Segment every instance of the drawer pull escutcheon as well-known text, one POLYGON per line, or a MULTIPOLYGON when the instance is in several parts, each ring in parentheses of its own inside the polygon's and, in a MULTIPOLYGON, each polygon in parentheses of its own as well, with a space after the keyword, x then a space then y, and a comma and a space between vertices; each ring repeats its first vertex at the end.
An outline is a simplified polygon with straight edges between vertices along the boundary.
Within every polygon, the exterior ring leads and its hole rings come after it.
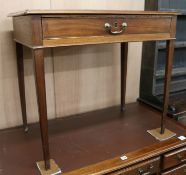
POLYGON ((123 33, 126 27, 127 27, 127 23, 125 22, 124 21, 121 25, 121 30, 117 31, 112 31, 112 25, 108 23, 105 23, 105 29, 109 31, 109 33, 113 35, 117 35, 123 33))

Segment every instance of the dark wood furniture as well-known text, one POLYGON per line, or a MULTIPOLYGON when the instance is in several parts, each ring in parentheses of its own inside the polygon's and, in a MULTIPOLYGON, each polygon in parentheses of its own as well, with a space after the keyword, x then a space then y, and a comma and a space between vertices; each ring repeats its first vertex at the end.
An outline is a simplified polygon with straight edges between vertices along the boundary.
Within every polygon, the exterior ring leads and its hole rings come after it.
MULTIPOLYGON (((174 57, 172 78, 171 83, 171 92, 169 104, 169 114, 177 119, 185 115, 186 111, 186 100, 185 102, 186 94, 186 44, 186 1, 184 0, 176 0, 178 1, 170 0, 145 0, 145 10, 153 10, 168 11, 173 10, 181 12, 177 20, 177 31, 176 36, 174 57)), ((143 44, 142 64, 141 71, 140 96, 139 100, 151 105, 161 110, 163 105, 163 93, 165 62, 165 57, 166 51, 165 42, 148 42, 143 44)))
MULTIPOLYGON (((124 112, 120 112, 120 107, 118 106, 69 117, 52 120, 49 121, 49 126, 50 144, 51 156, 55 158, 55 160, 62 170, 63 174, 67 175, 71 174, 75 175, 90 174, 105 174, 108 172, 117 174, 126 172, 132 175, 140 175, 138 170, 142 170, 156 172, 154 171, 165 173, 176 170, 180 167, 184 166, 185 162, 180 161, 186 158, 185 156, 186 141, 182 141, 177 138, 179 136, 185 134, 185 129, 176 122, 169 118, 167 120, 166 128, 177 133, 177 137, 162 142, 155 139, 145 131, 149 129, 158 127, 160 122, 161 116, 160 112, 142 103, 126 104, 126 109, 124 112), (123 161, 119 158, 125 154, 129 159, 123 161), (182 159, 177 159, 180 155, 184 156, 182 159)), ((16 174, 39 175, 39 172, 34 162, 40 160, 42 155, 42 150, 40 146, 40 139, 39 124, 33 124, 28 126, 30 132, 24 133, 21 127, 0 132, 0 147, 3 151, 0 151, 0 167, 3 171, 3 175, 16 174)), ((182 168, 182 173, 184 172, 184 168, 182 168)))
MULTIPOLYGON (((151 136, 147 134, 146 129, 155 129, 148 126, 151 122, 145 118, 156 119, 156 123, 155 128, 161 124, 161 134, 164 133, 165 127, 168 104, 169 92, 169 84, 171 76, 172 61, 174 48, 174 42, 176 30, 176 21, 177 13, 172 12, 132 11, 36 11, 28 11, 12 14, 14 27, 14 37, 17 47, 18 66, 20 85, 20 91, 24 125, 27 126, 26 119, 24 85, 23 78, 24 80, 22 46, 24 45, 32 49, 34 62, 36 85, 38 100, 41 133, 45 166, 46 170, 50 168, 50 156, 48 140, 48 127, 46 103, 45 77, 44 72, 44 48, 51 47, 79 45, 113 43, 121 43, 121 108, 114 111, 108 109, 91 113, 94 117, 92 122, 96 125, 96 120, 95 116, 99 116, 100 121, 109 120, 109 117, 120 121, 129 118, 130 122, 128 123, 130 127, 134 127, 134 135, 132 144, 128 145, 132 138, 127 137, 123 137, 125 143, 122 147, 123 151, 126 149, 128 159, 123 161, 118 157, 107 160, 111 154, 110 152, 105 152, 105 156, 101 158, 106 161, 99 163, 100 152, 96 153, 94 149, 91 150, 98 162, 90 162, 89 166, 82 164, 77 157, 76 163, 82 165, 76 168, 87 167, 67 173, 68 175, 87 174, 140 174, 138 175, 157 174, 163 170, 160 165, 161 161, 161 156, 165 153, 184 146, 186 142, 175 138, 169 140, 164 142, 158 142, 151 136), (166 68, 165 76, 164 99, 163 111, 161 117, 157 118, 150 109, 140 104, 133 105, 131 111, 128 112, 125 102, 126 76, 127 64, 127 50, 128 46, 127 42, 138 41, 155 41, 157 40, 166 40, 167 45, 166 68), (138 141, 138 134, 141 134, 141 138, 144 142, 139 141, 140 146, 133 141, 138 141), (134 124, 135 120, 131 120, 134 114, 137 118, 137 124, 134 124), (133 148, 134 145, 134 150, 127 150, 133 148), (143 115, 145 113, 150 115, 143 115), (149 138, 151 141, 147 142, 149 138), (93 165, 93 163, 98 163, 93 165)), ((185 130, 177 129, 177 124, 172 124, 170 129, 174 130, 178 134, 184 134, 185 130)), ((110 137, 115 138, 113 134, 123 128, 118 125, 118 129, 113 129, 111 133, 108 129, 110 137)), ((122 127, 125 127, 122 131, 128 135, 127 128, 127 123, 123 123, 122 127)), ((97 133, 98 141, 100 138, 100 133, 97 133)), ((104 153, 104 146, 103 149, 97 149, 104 153)), ((64 125, 64 128, 68 127, 70 125, 64 125)), ((86 137, 90 137, 87 131, 86 137)), ((90 143, 84 138, 84 142, 90 143)), ((116 148, 120 147, 117 143, 116 148)), ((102 138, 104 142, 104 134, 102 138)), ((65 156, 62 153, 61 157, 65 156)), ((107 131, 102 130, 103 133, 107 131)), ((69 169, 70 172, 73 168, 69 169)), ((84 124, 82 122, 80 126, 84 124)), ((89 159, 92 160, 91 156, 89 159)))

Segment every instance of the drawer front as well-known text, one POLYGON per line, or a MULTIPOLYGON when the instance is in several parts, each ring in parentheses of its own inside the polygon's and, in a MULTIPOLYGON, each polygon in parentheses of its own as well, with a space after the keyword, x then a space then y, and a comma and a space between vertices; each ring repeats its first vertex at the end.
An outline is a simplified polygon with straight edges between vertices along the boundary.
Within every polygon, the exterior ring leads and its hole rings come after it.
POLYGON ((170 153, 164 155, 163 158, 163 169, 171 168, 172 167, 180 164, 184 162, 186 162, 186 146, 185 148, 179 149, 170 153))
POLYGON ((111 175, 151 175, 158 174, 159 172, 160 163, 160 159, 159 157, 157 158, 152 159, 142 162, 143 163, 139 163, 130 167, 119 170, 110 174, 111 175))
POLYGON ((166 172, 162 173, 162 175, 186 175, 186 164, 184 165, 182 165, 173 169, 166 172))
POLYGON ((165 33, 170 33, 171 17, 163 16, 165 17, 159 17, 155 16, 151 17, 141 16, 114 16, 108 17, 102 16, 96 17, 74 17, 70 18, 60 17, 53 17, 49 18, 45 17, 42 18, 43 32, 43 39, 53 39, 73 37, 87 37, 116 35, 135 34, 142 34, 165 33))

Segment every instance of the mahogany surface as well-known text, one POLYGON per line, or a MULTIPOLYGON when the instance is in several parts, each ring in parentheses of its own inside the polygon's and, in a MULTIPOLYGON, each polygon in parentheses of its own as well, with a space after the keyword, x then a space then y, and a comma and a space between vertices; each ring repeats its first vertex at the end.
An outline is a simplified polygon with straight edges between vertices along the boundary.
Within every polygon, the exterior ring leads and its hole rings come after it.
POLYGON ((48 125, 44 124, 48 122, 47 115, 47 111, 46 96, 45 79, 44 58, 44 53, 43 49, 36 49, 38 50, 33 50, 33 56, 34 62, 35 74, 36 90, 39 101, 38 99, 38 108, 40 120, 40 127, 43 132, 41 132, 41 137, 43 144, 43 152, 44 158, 46 161, 45 167, 48 169, 50 168, 50 162, 49 164, 50 156, 49 146, 45 146, 45 145, 49 145, 48 136, 48 125))
POLYGON ((155 175, 156 174, 160 172, 160 157, 156 157, 156 158, 151 159, 143 162, 136 165, 131 166, 127 168, 119 170, 120 171, 116 171, 110 174, 111 175, 139 175, 139 169, 141 172, 141 174, 144 173, 143 175, 146 173, 146 175, 151 174, 155 175))
MULTIPOLYGON (((61 119, 49 121, 50 146, 51 150, 51 156, 56 158, 55 160, 62 170, 63 172, 67 172, 106 160, 111 159, 117 156, 118 162, 121 155, 129 153, 129 158, 133 156, 132 152, 136 153, 135 160, 140 154, 142 155, 146 153, 142 149, 149 150, 151 146, 155 152, 160 148, 159 152, 162 152, 161 148, 163 145, 167 145, 167 150, 175 149, 170 147, 170 145, 175 142, 177 145, 181 144, 186 145, 186 142, 171 139, 167 141, 161 142, 155 139, 145 131, 150 129, 159 127, 160 117, 160 113, 153 109, 143 104, 137 103, 126 105, 126 112, 120 112, 120 107, 114 107, 73 116, 61 119)), ((0 148, 4 148, 0 152, 0 168, 3 172, 3 174, 10 175, 15 174, 40 175, 34 161, 42 160, 42 153, 40 145, 40 139, 39 124, 34 124, 29 126, 29 133, 24 133, 21 128, 6 130, 0 132, 0 148)), ((168 119, 167 124, 167 128, 177 133, 177 136, 185 134, 185 130, 173 121, 168 119)))
POLYGON ((22 115, 23 125, 26 132, 28 130, 27 125, 27 119, 26 106, 25 93, 25 89, 24 72, 24 66, 23 49, 23 45, 22 45, 18 43, 16 43, 16 47, 17 63, 18 78, 19 86, 20 99, 21 105, 22 115))
POLYGON ((160 175, 184 175, 186 172, 186 164, 183 164, 183 165, 176 167, 175 168, 165 172, 160 175))
POLYGON ((184 115, 184 117, 178 120, 178 124, 179 122, 181 126, 182 124, 183 128, 184 126, 186 130, 186 117, 184 115))
POLYGON ((167 169, 172 167, 175 166, 180 165, 178 164, 186 163, 186 148, 181 148, 183 149, 178 149, 172 152, 168 153, 163 156, 163 169, 167 169))
POLYGON ((125 105, 126 89, 127 74, 127 70, 128 56, 128 43, 121 43, 121 50, 120 48, 121 54, 121 60, 120 58, 121 62, 121 104, 120 102, 121 106, 121 111, 124 111, 125 109, 125 105))
POLYGON ((43 29, 43 38, 46 39, 58 38, 73 37, 104 36, 110 36, 110 34, 105 30, 104 25, 109 22, 111 24, 115 22, 117 22, 119 26, 124 20, 127 24, 127 26, 124 32, 120 36, 126 35, 129 34, 145 34, 150 33, 148 34, 159 33, 169 33, 170 31, 170 26, 172 18, 168 17, 163 17, 157 18, 156 16, 152 17, 144 16, 140 16, 140 18, 136 18, 136 16, 129 16, 125 15, 117 16, 118 15, 112 16, 102 16, 104 15, 96 17, 97 16, 73 16, 70 18, 60 17, 62 18, 56 17, 44 17, 42 21, 43 29), (141 26, 143 23, 143 27, 141 26))
POLYGON ((52 10, 48 11, 27 11, 19 13, 14 14, 10 15, 13 16, 14 32, 14 40, 33 49, 39 48, 54 47, 64 46, 81 45, 93 44, 114 43, 126 42, 139 41, 166 40, 175 39, 175 29, 176 15, 179 13, 171 12, 163 12, 129 11, 83 11, 54 11, 52 10), (126 21, 127 25, 124 32, 119 35, 113 35, 108 32, 105 28, 105 23, 110 23, 113 27, 116 21, 119 28, 114 28, 114 30, 120 30, 121 23, 126 21))

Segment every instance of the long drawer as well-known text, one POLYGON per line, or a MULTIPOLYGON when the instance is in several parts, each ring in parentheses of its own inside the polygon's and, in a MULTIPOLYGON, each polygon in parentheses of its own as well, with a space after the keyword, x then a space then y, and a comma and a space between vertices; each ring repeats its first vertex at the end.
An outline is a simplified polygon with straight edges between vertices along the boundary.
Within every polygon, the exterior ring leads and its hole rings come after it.
POLYGON ((170 167, 176 166, 184 162, 186 162, 186 147, 185 147, 181 149, 178 149, 178 150, 165 154, 163 157, 163 169, 172 168, 170 167))
POLYGON ((186 175, 186 164, 182 165, 170 170, 163 173, 161 174, 164 175, 186 175))
POLYGON ((158 158, 155 158, 145 161, 141 163, 139 163, 130 167, 119 170, 112 173, 109 175, 151 175, 158 174, 160 170, 160 157, 156 157, 158 158))
POLYGON ((103 16, 92 16, 86 17, 76 16, 71 18, 61 17, 42 17, 43 35, 43 39, 52 39, 74 37, 86 37, 103 36, 116 35, 121 34, 119 35, 132 34, 147 34, 166 33, 170 33, 171 17, 165 16, 160 18, 155 16, 154 17, 142 16, 139 17, 135 15, 128 15, 130 16, 123 15, 107 16, 101 15, 103 16))

